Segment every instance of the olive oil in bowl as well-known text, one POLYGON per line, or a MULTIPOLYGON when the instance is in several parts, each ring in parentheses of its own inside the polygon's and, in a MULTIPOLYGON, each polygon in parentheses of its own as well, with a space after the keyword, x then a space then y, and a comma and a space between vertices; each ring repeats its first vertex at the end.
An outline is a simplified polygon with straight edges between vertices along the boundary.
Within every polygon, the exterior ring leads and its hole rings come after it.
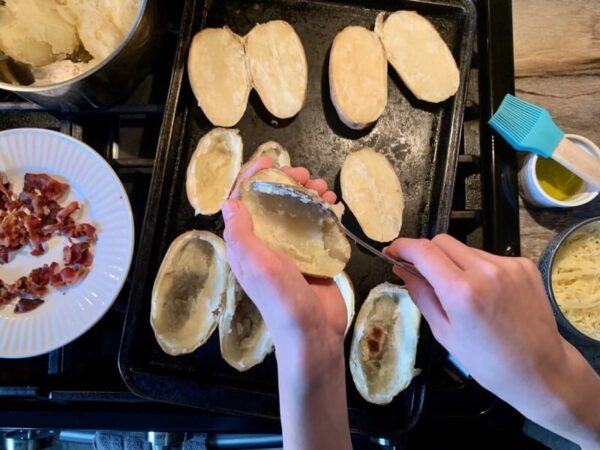
MULTIPOLYGON (((548 208, 567 208, 580 206, 590 202, 599 195, 598 190, 558 163, 551 159, 545 159, 534 153, 525 155, 519 174, 519 187, 520 195, 529 206, 548 208)), ((588 139, 574 134, 566 134, 565 137, 585 151, 600 159, 600 149, 588 139)))
POLYGON ((583 180, 573 173, 552 159, 538 158, 536 164, 536 175, 541 188, 550 196, 557 200, 564 201, 580 192, 584 184, 583 180))

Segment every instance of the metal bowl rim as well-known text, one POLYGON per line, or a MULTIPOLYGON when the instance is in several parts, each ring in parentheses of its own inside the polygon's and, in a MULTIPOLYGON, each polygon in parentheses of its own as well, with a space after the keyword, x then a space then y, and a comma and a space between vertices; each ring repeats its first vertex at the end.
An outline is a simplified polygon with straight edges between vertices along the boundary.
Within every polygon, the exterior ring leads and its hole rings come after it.
POLYGON ((135 19, 129 30, 118 46, 103 60, 98 64, 89 70, 84 72, 76 77, 57 83, 37 86, 27 85, 18 85, 10 83, 0 82, 0 89, 15 92, 43 92, 63 87, 68 86, 86 78, 104 67, 117 56, 128 43, 133 35, 138 29, 142 17, 148 4, 148 0, 140 0, 139 8, 135 19))
POLYGON ((541 261, 543 260, 545 254, 551 246, 555 247, 551 251, 548 261, 547 274, 547 278, 545 282, 547 288, 548 296, 554 308, 567 325, 570 331, 588 341, 596 344, 600 344, 600 340, 594 338, 581 331, 566 317, 555 298, 555 297, 552 287, 552 268, 558 251, 572 234, 581 228, 593 222, 600 222, 600 216, 595 216, 573 225, 562 232, 564 234, 555 242, 553 239, 547 247, 542 255, 541 261))

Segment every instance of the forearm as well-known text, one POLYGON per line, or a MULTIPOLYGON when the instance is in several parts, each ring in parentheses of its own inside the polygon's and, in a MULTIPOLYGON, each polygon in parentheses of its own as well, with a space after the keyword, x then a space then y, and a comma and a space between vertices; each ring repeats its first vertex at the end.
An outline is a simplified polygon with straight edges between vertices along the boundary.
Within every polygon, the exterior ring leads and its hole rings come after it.
POLYGON ((557 432, 581 445, 583 449, 590 448, 598 448, 600 444, 600 377, 578 351, 565 341, 567 358, 567 369, 563 384, 564 388, 560 394, 562 405, 555 424, 551 424, 557 427, 557 432))
POLYGON ((565 437, 582 446, 584 450, 588 448, 598 448, 600 444, 600 377, 577 350, 565 341, 565 359, 563 368, 559 373, 549 374, 547 378, 549 388, 548 403, 536 411, 531 419, 560 435, 565 437))
POLYGON ((329 361, 323 361, 322 368, 301 366, 295 367, 286 366, 282 358, 278 358, 279 389, 281 417, 284 446, 285 450, 327 450, 331 449, 348 450, 352 448, 350 437, 347 410, 343 348, 342 350, 329 361), (316 369, 318 373, 311 373, 316 369))

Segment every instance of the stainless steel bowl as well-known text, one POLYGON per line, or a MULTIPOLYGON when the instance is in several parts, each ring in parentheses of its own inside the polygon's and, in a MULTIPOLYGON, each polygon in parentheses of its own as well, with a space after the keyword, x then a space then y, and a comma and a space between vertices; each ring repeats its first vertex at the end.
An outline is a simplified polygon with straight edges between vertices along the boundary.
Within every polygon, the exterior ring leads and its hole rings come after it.
POLYGON ((0 79, 0 89, 14 92, 22 97, 47 108, 65 111, 74 111, 111 105, 119 102, 147 75, 159 42, 162 36, 162 29, 158 12, 159 0, 141 0, 138 13, 131 28, 119 46, 106 58, 93 68, 74 78, 55 84, 40 86, 29 86, 9 83, 0 79))
POLYGON ((600 217, 594 217, 578 223, 559 233, 548 245, 541 256, 538 266, 542 275, 546 291, 550 300, 559 327, 563 333, 576 347, 580 347, 582 342, 593 345, 600 352, 600 341, 595 339, 579 330, 569 321, 560 308, 555 298, 552 286, 552 268, 558 251, 562 246, 572 235, 576 231, 589 224, 600 221, 600 217))

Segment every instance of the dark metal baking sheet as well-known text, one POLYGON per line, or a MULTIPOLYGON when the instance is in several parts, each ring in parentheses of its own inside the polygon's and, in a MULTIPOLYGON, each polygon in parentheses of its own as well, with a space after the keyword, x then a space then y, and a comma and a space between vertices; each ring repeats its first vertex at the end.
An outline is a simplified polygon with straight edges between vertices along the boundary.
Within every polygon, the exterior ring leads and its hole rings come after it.
MULTIPOLYGON (((317 2, 302 0, 216 0, 205 3, 192 1, 186 2, 184 18, 146 215, 120 354, 120 370, 129 388, 142 397, 216 411, 279 418, 275 355, 269 356, 265 362, 242 374, 228 366, 221 358, 217 334, 192 354, 176 357, 165 355, 157 344, 149 324, 150 292, 160 262, 173 239, 188 229, 205 229, 221 234, 223 226, 220 214, 210 217, 194 216, 185 196, 185 172, 188 161, 200 137, 213 128, 198 106, 190 88, 185 71, 189 43, 193 34, 202 28, 227 26, 242 36, 256 23, 280 18, 292 23, 303 42, 309 64, 307 101, 301 112, 290 120, 280 120, 269 115, 253 91, 245 115, 237 126, 244 143, 245 159, 263 142, 276 139, 289 150, 293 164, 308 167, 314 175, 324 178, 339 192, 339 170, 347 153, 365 146, 375 147, 387 156, 400 176, 406 204, 401 235, 411 237, 430 236, 447 231, 475 24, 475 10, 470 0, 420 1, 369 0, 342 2, 317 2), (329 49, 336 32, 351 24, 372 28, 377 14, 382 11, 392 12, 401 9, 415 10, 431 20, 453 52, 461 71, 461 84, 457 95, 437 106, 420 101, 408 91, 393 70, 389 69, 388 106, 376 125, 361 131, 350 130, 340 122, 330 101, 327 71, 329 49)), ((360 397, 347 370, 349 414, 352 431, 371 435, 390 436, 405 432, 416 423, 423 405, 432 336, 429 329, 423 322, 416 365, 424 371, 388 406, 373 406, 360 397)), ((356 288, 357 312, 371 287, 385 281, 398 282, 387 263, 355 247, 347 270, 356 288)), ((357 232, 349 214, 344 220, 357 232)), ((346 351, 351 337, 351 331, 346 340, 346 351)))

